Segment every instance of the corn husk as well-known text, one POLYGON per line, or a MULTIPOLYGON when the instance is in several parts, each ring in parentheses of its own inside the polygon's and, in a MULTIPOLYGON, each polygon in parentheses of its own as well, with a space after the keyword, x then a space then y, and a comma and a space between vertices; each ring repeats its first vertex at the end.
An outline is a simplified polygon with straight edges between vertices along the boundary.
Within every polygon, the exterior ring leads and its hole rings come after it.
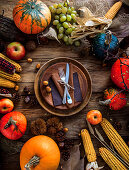
POLYGON ((122 2, 129 6, 129 0, 122 0, 122 2))
MULTIPOLYGON (((73 0, 73 4, 76 10, 77 10, 82 7, 86 7, 91 11, 92 15, 94 15, 95 18, 103 18, 105 15, 109 10, 115 3, 114 1, 110 0, 77 0, 73 0)), ((124 8, 124 7, 128 8, 126 6, 122 6, 122 7, 118 12, 114 19, 113 18, 112 23, 108 28, 114 34, 118 37, 121 38, 129 35, 129 15, 128 10, 124 8)), ((98 32, 103 32, 106 30, 102 29, 102 27, 107 28, 105 26, 103 23, 101 29, 100 28, 98 29, 96 25, 95 28, 89 28, 91 29, 87 31, 87 28, 85 31, 85 27, 78 28, 78 29, 82 29, 81 34, 82 32, 81 36, 84 37, 88 35, 93 36, 98 32)), ((129 6, 129 0, 122 0, 123 3, 129 6)), ((74 36, 76 36, 77 39, 80 39, 81 37, 79 38, 80 33, 79 31, 79 35, 74 33, 74 36)), ((88 23, 92 23, 91 21, 89 22, 88 20, 88 23)), ((75 39, 74 37, 72 38, 75 39)))
POLYGON ((86 7, 81 7, 79 10, 81 14, 81 17, 76 17, 76 20, 78 25, 75 26, 75 31, 72 32, 72 37, 71 37, 74 41, 80 39, 81 39, 87 36, 91 35, 93 36, 99 33, 105 32, 103 31, 107 29, 108 29, 112 22, 112 20, 110 19, 108 19, 104 17, 97 17, 86 7))

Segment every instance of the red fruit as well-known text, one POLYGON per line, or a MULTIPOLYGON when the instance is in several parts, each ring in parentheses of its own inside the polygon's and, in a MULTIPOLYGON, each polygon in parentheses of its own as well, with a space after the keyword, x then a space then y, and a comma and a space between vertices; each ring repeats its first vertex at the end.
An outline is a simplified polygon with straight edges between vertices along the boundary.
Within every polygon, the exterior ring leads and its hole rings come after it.
POLYGON ((115 110, 119 110, 125 106, 127 102, 126 99, 126 95, 123 93, 115 89, 111 88, 107 89, 104 91, 104 99, 108 100, 109 98, 109 104, 108 104, 110 108, 110 109, 115 110))
POLYGON ((6 99, 1 99, 0 102, 0 113, 5 114, 11 112, 13 110, 14 106, 13 102, 9 99, 4 98, 6 99))
POLYGON ((129 90, 129 59, 127 58, 121 58, 117 60, 113 65, 111 71, 111 78, 114 83, 120 88, 125 90, 129 90))
POLYGON ((24 134, 26 130, 27 122, 26 118, 22 113, 15 111, 8 113, 1 118, 0 125, 0 130, 3 135, 9 139, 14 140, 16 140, 22 137, 24 134))
POLYGON ((8 57, 13 60, 21 60, 25 55, 25 49, 23 45, 18 42, 14 42, 10 43, 7 47, 7 48, 6 52, 8 57))
POLYGON ((86 116, 86 117, 89 122, 90 123, 94 125, 95 125, 99 124, 102 120, 102 115, 100 111, 96 110, 92 110, 88 112, 86 116))

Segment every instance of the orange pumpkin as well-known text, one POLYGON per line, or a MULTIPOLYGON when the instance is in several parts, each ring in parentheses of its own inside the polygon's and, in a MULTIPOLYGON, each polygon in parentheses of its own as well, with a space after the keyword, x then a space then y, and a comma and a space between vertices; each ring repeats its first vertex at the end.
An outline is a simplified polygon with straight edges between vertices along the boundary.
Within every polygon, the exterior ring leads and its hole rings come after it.
POLYGON ((20 155, 20 162, 21 170, 25 170, 25 169, 29 168, 32 170, 56 170, 58 167, 60 160, 60 152, 58 147, 54 140, 49 137, 42 135, 37 136, 33 137, 26 142, 22 148, 20 155))
POLYGON ((16 25, 22 32, 29 34, 36 34, 41 32, 50 24, 51 18, 51 13, 49 9, 42 1, 38 0, 20 0, 14 8, 13 11, 13 18, 16 25))

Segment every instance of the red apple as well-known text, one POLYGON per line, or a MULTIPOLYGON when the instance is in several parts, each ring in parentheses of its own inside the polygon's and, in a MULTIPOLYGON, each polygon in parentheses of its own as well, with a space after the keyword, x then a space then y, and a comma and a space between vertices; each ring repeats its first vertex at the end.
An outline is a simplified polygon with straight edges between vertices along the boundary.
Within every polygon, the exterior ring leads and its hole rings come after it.
POLYGON ((0 102, 0 113, 5 114, 11 112, 13 110, 14 106, 13 102, 9 99, 5 98, 6 99, 1 99, 0 102))
POLYGON ((95 125, 99 124, 102 120, 102 115, 100 111, 96 110, 92 110, 88 112, 86 116, 86 117, 89 122, 90 123, 94 125, 95 125))
POLYGON ((13 60, 21 60, 25 55, 25 49, 23 45, 18 42, 13 42, 11 43, 7 46, 7 48, 6 53, 9 58, 13 60))

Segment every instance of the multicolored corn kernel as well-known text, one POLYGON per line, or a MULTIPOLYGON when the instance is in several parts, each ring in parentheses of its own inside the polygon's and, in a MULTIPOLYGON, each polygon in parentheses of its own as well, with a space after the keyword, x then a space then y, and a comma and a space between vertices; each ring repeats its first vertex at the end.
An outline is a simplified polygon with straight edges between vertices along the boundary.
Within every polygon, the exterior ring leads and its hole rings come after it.
POLYGON ((0 69, 1 69, 6 72, 10 74, 14 74, 16 69, 15 66, 8 61, 0 57, 0 69))
POLYGON ((7 89, 3 88, 0 88, 0 94, 9 94, 10 93, 7 89))

